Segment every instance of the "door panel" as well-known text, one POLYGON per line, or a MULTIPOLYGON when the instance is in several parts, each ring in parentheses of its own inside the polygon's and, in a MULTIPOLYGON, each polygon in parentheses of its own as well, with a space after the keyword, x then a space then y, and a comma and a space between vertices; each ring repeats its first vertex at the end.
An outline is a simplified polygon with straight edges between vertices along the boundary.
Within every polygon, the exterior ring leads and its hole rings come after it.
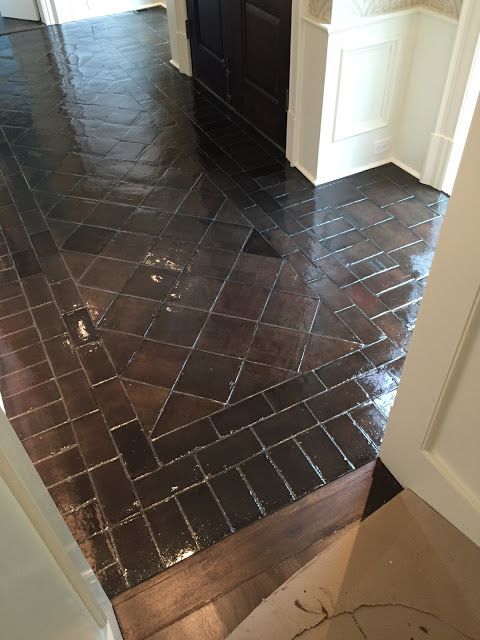
POLYGON ((279 51, 279 18, 262 10, 251 2, 245 2, 245 40, 244 51, 245 55, 244 68, 244 79, 258 89, 263 90, 267 96, 274 96, 278 91, 277 81, 279 76, 275 73, 271 73, 272 65, 272 52, 279 51), (265 61, 265 64, 259 64, 259 61, 265 61))
POLYGON ((277 144, 284 147, 286 136, 286 110, 290 56, 290 33, 292 0, 187 0, 188 12, 190 23, 190 40, 192 57, 193 75, 277 144))
POLYGON ((193 73, 194 77, 223 99, 227 99, 226 84, 226 73, 224 37, 225 32, 223 15, 225 0, 187 0, 188 17, 190 22, 190 39, 193 73))
POLYGON ((286 110, 290 55, 291 0, 240 0, 229 5, 229 22, 239 34, 233 38, 232 71, 231 81, 232 93, 232 105, 255 126, 280 145, 285 147, 286 127, 286 110))
POLYGON ((480 184, 478 178, 478 150, 480 146, 480 100, 477 105, 434 258, 430 275, 409 350, 397 397, 390 416, 380 454, 383 461, 403 486, 412 490, 480 546, 480 482, 479 461, 480 439, 478 397, 480 373, 480 270, 478 266, 478 249, 480 184))

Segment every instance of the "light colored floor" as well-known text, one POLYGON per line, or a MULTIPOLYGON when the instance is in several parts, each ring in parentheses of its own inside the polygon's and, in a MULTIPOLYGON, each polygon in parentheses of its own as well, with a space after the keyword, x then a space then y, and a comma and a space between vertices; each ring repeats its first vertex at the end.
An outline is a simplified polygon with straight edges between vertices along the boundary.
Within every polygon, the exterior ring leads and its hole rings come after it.
POLYGON ((480 638, 480 549, 411 492, 404 491, 361 524, 357 524, 340 535, 333 545, 319 554, 272 594, 229 636, 228 640, 291 640, 299 638, 306 640, 469 640, 480 638))

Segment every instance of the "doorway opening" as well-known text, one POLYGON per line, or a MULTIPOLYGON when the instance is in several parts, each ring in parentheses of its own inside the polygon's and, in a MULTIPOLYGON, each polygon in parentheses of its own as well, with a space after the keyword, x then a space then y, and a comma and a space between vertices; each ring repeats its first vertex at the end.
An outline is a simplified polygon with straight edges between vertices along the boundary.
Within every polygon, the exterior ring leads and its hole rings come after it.
MULTIPOLYGON (((315 186, 285 159, 283 152, 171 65, 164 11, 155 10, 105 17, 60 27, 52 40, 39 33, 5 40, 0 54, 5 81, 0 96, 1 157, 0 220, 6 243, 2 289, 2 389, 6 412, 46 485, 109 594, 113 596, 376 458, 399 379, 449 197, 390 162, 315 186)), ((271 79, 244 73, 235 81, 260 95, 271 79)), ((382 63, 384 49, 373 48, 374 59, 382 63)), ((215 40, 207 37, 211 59, 215 40)))

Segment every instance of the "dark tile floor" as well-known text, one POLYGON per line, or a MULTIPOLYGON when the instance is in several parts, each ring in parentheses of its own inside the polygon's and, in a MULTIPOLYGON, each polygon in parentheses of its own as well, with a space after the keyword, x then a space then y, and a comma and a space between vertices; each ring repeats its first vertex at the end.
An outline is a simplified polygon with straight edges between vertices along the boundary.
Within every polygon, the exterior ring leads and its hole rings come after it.
POLYGON ((164 12, 151 10, 0 37, 0 222, 3 234, 0 278, 1 392, 12 424, 79 543, 111 596, 136 584, 202 548, 376 457, 395 391, 448 199, 391 164, 316 188, 286 162, 279 151, 235 119, 168 65, 169 50, 164 12))
POLYGON ((41 28, 43 25, 39 22, 19 19, 5 18, 0 14, 0 36, 33 29, 41 28))

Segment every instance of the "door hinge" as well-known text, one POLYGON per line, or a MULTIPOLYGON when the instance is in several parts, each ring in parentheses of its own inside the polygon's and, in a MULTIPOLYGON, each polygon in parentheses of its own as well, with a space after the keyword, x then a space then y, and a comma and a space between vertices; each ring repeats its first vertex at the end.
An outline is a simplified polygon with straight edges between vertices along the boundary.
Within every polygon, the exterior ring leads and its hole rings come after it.
POLYGON ((288 112, 289 108, 289 89, 286 90, 285 103, 285 111, 288 112))
POLYGON ((192 28, 191 21, 190 19, 186 19, 185 22, 185 31, 186 37, 187 39, 191 39, 192 28))

